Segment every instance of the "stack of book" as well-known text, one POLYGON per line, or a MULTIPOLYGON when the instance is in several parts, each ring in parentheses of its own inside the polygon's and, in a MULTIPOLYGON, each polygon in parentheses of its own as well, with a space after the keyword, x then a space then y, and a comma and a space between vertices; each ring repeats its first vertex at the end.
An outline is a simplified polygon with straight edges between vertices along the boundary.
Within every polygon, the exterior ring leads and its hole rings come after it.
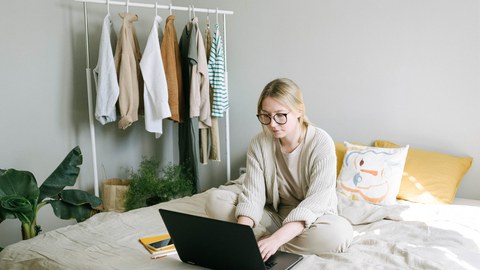
POLYGON ((169 234, 161 234, 163 235, 152 236, 141 238, 140 237, 139 241, 150 253, 152 258, 159 258, 174 254, 178 253, 177 252, 169 234))

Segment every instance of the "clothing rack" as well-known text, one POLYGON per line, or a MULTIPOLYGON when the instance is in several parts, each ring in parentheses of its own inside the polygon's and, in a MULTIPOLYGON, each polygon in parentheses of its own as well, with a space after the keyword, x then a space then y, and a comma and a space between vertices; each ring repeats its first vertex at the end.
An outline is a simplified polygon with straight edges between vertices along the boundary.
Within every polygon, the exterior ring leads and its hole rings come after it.
MULTIPOLYGON (((228 81, 227 58, 226 15, 233 15, 233 11, 225 10, 201 8, 196 8, 193 6, 186 7, 169 5, 160 5, 157 3, 153 4, 134 2, 128 0, 124 1, 94 0, 73 0, 76 2, 82 2, 84 10, 85 34, 86 58, 86 69, 87 91, 90 136, 92 144, 92 157, 94 177, 94 192, 96 196, 99 196, 99 187, 95 136, 94 117, 92 91, 92 81, 91 77, 92 73, 90 65, 89 37, 88 24, 88 12, 87 3, 107 5, 108 12, 110 5, 116 5, 125 6, 128 13, 129 7, 152 8, 157 11, 159 9, 170 10, 170 15, 173 10, 193 12, 194 16, 196 12, 211 14, 216 14, 218 23, 218 15, 223 14, 223 34, 225 81, 225 86, 228 94, 228 81)), ((227 181, 231 179, 230 141, 229 124, 229 109, 225 110, 226 132, 226 149, 227 181)))

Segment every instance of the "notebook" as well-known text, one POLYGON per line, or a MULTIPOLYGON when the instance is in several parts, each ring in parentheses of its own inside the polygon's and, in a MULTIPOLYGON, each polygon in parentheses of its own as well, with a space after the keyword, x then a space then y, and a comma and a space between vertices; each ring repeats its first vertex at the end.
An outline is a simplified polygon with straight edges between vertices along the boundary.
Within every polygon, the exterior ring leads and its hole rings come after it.
POLYGON ((182 261, 189 264, 196 265, 212 269, 245 270, 263 270, 267 269, 278 270, 285 270, 290 269, 301 260, 304 258, 301 255, 279 251, 276 252, 267 262, 263 262, 253 231, 249 226, 197 216, 187 214, 163 209, 159 211, 169 233, 177 250, 179 256, 182 261))

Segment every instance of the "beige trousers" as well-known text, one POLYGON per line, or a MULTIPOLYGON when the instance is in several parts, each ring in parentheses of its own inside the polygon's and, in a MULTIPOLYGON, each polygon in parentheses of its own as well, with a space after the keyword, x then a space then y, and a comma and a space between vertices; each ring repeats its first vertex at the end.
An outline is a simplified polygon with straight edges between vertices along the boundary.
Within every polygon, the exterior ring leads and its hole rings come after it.
MULTIPOLYGON (((342 252, 346 250, 352 241, 353 231, 351 224, 345 218, 335 215, 331 215, 327 214, 320 217, 307 229, 302 233, 281 247, 281 250, 299 254, 314 254, 318 255, 325 252, 342 252)), ((206 212, 209 217, 232 222, 236 222, 235 214, 235 210, 237 202, 238 194, 228 190, 217 189, 210 193, 206 203, 206 212)), ((253 228, 255 236, 258 239, 265 235, 272 234, 282 226, 282 222, 288 214, 294 207, 280 207, 279 212, 275 212, 271 207, 265 207, 263 215, 259 225, 253 228)))

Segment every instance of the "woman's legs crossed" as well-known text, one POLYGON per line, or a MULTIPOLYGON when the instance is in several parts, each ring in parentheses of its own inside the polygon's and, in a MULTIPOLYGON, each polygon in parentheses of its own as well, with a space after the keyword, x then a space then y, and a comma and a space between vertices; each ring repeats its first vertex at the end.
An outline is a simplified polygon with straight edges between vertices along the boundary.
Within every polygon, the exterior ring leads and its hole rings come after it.
MULTIPOLYGON (((238 201, 238 194, 234 192, 227 190, 218 189, 211 191, 206 201, 205 210, 208 217, 215 219, 232 222, 237 222, 235 215, 236 206, 238 201)), ((276 230, 281 222, 277 216, 270 210, 265 209, 260 224, 256 224, 253 229, 256 239, 258 239, 267 233, 268 230, 272 230, 271 234, 276 230)))
POLYGON ((283 246, 285 251, 302 254, 319 254, 323 252, 342 252, 346 250, 352 241, 353 235, 353 230, 351 225, 345 218, 335 215, 324 215, 316 220, 312 226, 283 246))
POLYGON ((207 198, 205 207, 205 211, 208 217, 215 219, 227 221, 232 222, 236 222, 235 213, 236 206, 237 202, 238 194, 231 191, 219 189, 214 189, 216 190, 211 191, 207 198))

